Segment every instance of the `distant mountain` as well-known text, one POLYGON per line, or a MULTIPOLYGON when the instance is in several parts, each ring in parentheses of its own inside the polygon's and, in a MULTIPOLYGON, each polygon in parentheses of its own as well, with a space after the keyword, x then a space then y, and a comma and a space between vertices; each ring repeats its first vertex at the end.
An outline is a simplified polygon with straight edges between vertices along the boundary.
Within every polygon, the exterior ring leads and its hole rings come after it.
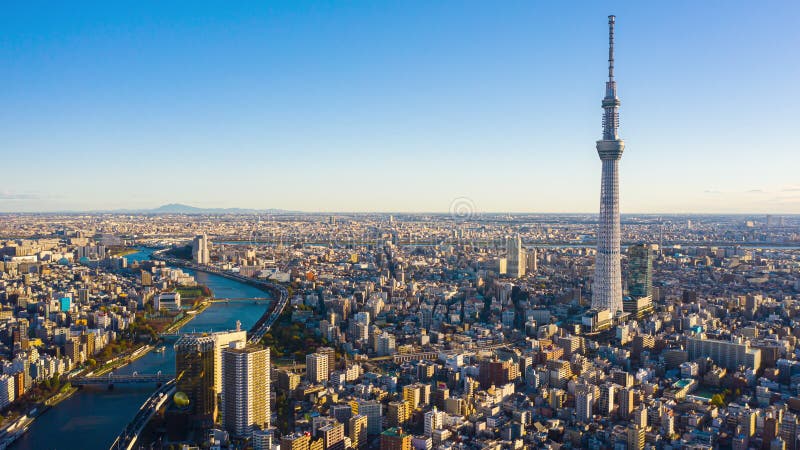
POLYGON ((177 203, 171 203, 151 209, 133 210, 122 210, 117 212, 153 214, 274 214, 287 213, 291 211, 277 209, 264 209, 264 210, 240 208, 203 208, 177 203))
POLYGON ((147 212, 159 214, 159 213, 166 214, 186 214, 201 213, 203 208, 193 207, 193 206, 176 203, 170 203, 148 210, 143 210, 147 212))

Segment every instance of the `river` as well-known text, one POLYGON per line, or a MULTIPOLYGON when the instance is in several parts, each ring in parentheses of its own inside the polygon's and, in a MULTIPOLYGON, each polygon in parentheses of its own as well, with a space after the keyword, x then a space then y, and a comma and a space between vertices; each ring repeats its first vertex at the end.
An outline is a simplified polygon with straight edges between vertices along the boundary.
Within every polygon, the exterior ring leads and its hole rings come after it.
MULTIPOLYGON (((26 433, 8 448, 22 450, 62 450, 107 449, 153 391, 156 386, 147 384, 137 385, 116 385, 112 391, 102 387, 85 387, 37 418, 26 433)), ((248 329, 262 316, 268 304, 262 302, 253 302, 244 300, 227 303, 214 303, 185 326, 184 331, 217 331, 235 328, 237 319, 241 321, 242 329, 248 329)), ((199 282, 209 287, 217 298, 244 298, 269 297, 268 293, 249 285, 216 275, 184 269, 188 273, 194 275, 199 282)), ((165 342, 165 353, 151 352, 115 372, 119 374, 143 373, 174 373, 174 352, 172 347, 175 337, 165 342)), ((138 253, 127 255, 129 263, 148 259, 152 250, 142 249, 138 253)))

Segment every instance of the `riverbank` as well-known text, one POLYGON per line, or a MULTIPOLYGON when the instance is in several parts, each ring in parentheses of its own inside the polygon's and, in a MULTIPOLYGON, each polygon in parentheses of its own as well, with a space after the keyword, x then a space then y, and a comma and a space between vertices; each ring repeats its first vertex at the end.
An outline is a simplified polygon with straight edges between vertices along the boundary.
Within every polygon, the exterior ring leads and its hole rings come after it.
POLYGON ((200 303, 197 308, 185 312, 184 317, 170 325, 162 331, 162 334, 167 334, 175 332, 182 328, 191 321, 198 315, 206 310, 211 304, 211 302, 206 300, 200 303))
POLYGON ((52 407, 56 405, 65 400, 78 391, 79 387, 69 385, 64 387, 60 392, 45 400, 44 405, 47 407, 52 407))
POLYGON ((80 389, 70 385, 64 385, 60 391, 46 399, 27 413, 21 415, 15 419, 0 431, 0 450, 4 450, 10 446, 18 439, 25 434, 31 424, 42 414, 70 397, 80 389))
MULTIPOLYGON (((150 352, 156 349, 156 345, 151 344, 147 344, 139 347, 134 350, 127 356, 120 356, 109 362, 99 369, 93 372, 90 376, 94 377, 104 375, 114 370, 125 367, 150 352)), ((162 334, 167 334, 176 332, 182 328, 197 316, 207 309, 211 302, 206 299, 198 304, 196 308, 185 312, 185 316, 179 320, 173 323, 163 330, 162 334)))
POLYGON ((110 371, 124 367, 140 358, 156 348, 152 344, 147 344, 139 347, 132 351, 129 355, 125 355, 118 357, 113 360, 106 363, 99 369, 91 373, 92 377, 100 376, 106 374, 110 371))

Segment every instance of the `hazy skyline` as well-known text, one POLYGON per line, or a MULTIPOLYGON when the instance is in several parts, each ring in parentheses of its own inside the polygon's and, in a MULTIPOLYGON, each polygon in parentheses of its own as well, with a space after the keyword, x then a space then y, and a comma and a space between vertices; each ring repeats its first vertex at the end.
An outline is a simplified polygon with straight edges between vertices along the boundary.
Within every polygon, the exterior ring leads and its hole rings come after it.
POLYGON ((620 133, 627 145, 620 167, 621 213, 800 213, 800 186, 797 120, 800 31, 796 26, 800 5, 795 2, 673 2, 658 4, 627 2, 544 3, 384 2, 245 4, 186 3, 76 4, 27 3, 7 6, 0 20, 0 157, 5 169, 0 180, 0 211, 39 211, 150 208, 170 202, 205 207, 275 208, 306 211, 448 211, 454 199, 467 198, 481 212, 597 212, 601 173, 594 142, 600 138, 607 51, 607 14, 617 15, 616 76, 622 107, 620 133))

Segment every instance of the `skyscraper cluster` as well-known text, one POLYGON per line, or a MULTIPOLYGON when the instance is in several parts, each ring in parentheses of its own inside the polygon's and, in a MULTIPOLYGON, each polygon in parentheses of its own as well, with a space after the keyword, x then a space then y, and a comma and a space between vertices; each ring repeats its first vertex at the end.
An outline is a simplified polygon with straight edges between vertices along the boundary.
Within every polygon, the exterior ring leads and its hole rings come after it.
POLYGON ((270 360, 269 349, 246 343, 246 332, 238 330, 208 334, 186 334, 175 343, 177 391, 185 394, 188 401, 185 412, 193 418, 193 422, 201 426, 212 424, 220 417, 223 426, 232 436, 250 438, 254 432, 270 428, 270 360))

